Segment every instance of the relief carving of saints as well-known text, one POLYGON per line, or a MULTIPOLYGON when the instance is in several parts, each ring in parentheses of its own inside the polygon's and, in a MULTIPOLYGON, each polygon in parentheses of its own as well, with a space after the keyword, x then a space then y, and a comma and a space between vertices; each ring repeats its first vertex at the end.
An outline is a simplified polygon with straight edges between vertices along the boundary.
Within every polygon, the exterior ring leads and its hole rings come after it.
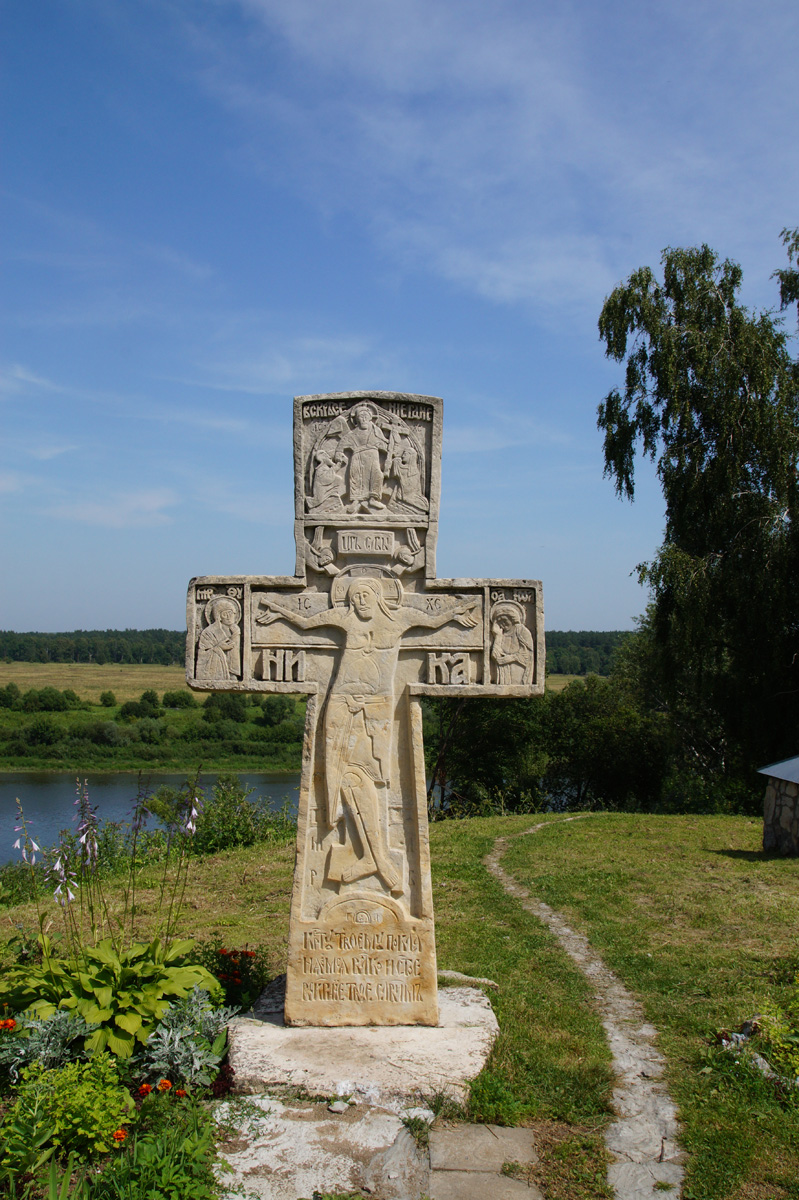
POLYGON ((491 658, 497 668, 497 682, 502 685, 521 684, 531 684, 533 675, 534 648, 532 635, 524 623, 524 609, 514 601, 498 601, 491 609, 491 629, 492 633, 491 658))
POLYGON ((208 625, 199 635, 196 668, 196 679, 212 681, 226 681, 239 678, 241 672, 240 631, 241 607, 236 599, 224 596, 218 596, 209 601, 205 608, 205 615, 208 625))
POLYGON ((362 574, 348 580, 338 577, 331 589, 332 606, 324 612, 306 617, 271 597, 260 602, 268 611, 255 620, 265 625, 279 617, 305 631, 326 627, 342 631, 344 644, 329 690, 324 716, 326 817, 332 829, 349 813, 363 851, 340 876, 345 884, 376 874, 395 896, 403 893, 403 881, 391 859, 386 832, 395 699, 394 680, 403 634, 412 627, 438 628, 453 620, 467 629, 476 626, 475 602, 458 602, 445 612, 431 613, 402 604, 402 588, 397 578, 362 574))
POLYGON ((382 514, 386 509, 396 512, 420 513, 429 510, 429 502, 424 493, 424 452, 417 438, 400 418, 383 410, 371 401, 362 401, 328 424, 311 450, 306 511, 316 517, 344 512, 353 513, 382 514))

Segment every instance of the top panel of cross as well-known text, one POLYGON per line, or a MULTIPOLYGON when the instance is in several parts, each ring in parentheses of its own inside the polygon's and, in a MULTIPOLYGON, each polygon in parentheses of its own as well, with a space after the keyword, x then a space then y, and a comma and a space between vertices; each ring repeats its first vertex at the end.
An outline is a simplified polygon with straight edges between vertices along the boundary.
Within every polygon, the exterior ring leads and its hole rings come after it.
POLYGON ((443 401, 438 397, 390 392, 351 392, 294 397, 295 531, 297 550, 296 574, 305 578, 306 565, 323 570, 354 555, 361 559, 373 554, 394 561, 394 571, 421 571, 427 579, 435 578, 435 552, 439 512, 443 401))

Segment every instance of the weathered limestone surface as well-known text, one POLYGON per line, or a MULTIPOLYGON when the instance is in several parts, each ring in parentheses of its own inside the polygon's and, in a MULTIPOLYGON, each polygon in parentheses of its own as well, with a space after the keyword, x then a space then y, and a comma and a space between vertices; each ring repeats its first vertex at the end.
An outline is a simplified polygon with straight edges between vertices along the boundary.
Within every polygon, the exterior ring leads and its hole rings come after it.
POLYGON ((289 1086, 311 1095, 356 1097, 359 1101, 402 1110, 409 1102, 418 1102, 418 1096, 441 1092, 462 1103, 467 1099, 469 1082, 479 1074, 487 1059, 499 1030, 492 1007, 480 990, 472 988, 444 988, 439 995, 440 1022, 436 1028, 384 1026, 312 1029, 287 1027, 278 1013, 259 1017, 237 1017, 229 1024, 229 1059, 234 1071, 237 1091, 256 1093, 289 1086))
POLYGON ((786 855, 799 855, 799 787, 796 783, 770 776, 764 799, 764 815, 763 846, 764 850, 777 852, 786 855))
POLYGON ((297 1025, 437 1024, 438 1013, 421 708, 421 696, 527 696, 544 692, 544 658, 542 585, 534 580, 436 579, 435 559, 440 493, 442 402, 438 397, 358 392, 294 398, 294 432, 296 565, 294 576, 207 576, 190 582, 187 609, 187 679, 194 689, 308 694, 299 809, 297 857, 292 900, 285 1020, 297 1025))

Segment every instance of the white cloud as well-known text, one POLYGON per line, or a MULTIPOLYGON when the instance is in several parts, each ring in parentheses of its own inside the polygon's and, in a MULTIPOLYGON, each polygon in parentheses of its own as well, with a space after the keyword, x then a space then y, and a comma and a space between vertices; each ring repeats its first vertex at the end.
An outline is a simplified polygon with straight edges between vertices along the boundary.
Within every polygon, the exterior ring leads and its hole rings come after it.
POLYGON ((122 493, 109 494, 100 500, 64 501, 43 510, 46 514, 60 519, 117 529, 155 526, 169 523, 173 518, 164 510, 175 506, 179 501, 175 493, 167 488, 151 488, 122 493))
POLYGON ((202 60, 201 80, 239 119, 243 158, 273 179, 276 172, 325 213, 347 207, 368 224, 379 243, 413 269, 430 270, 497 303, 525 303, 563 315, 596 306, 613 283, 669 243, 736 238, 767 276, 778 254, 775 234, 790 218, 799 178, 795 154, 776 153, 775 102, 783 130, 799 117, 795 79, 797 32, 794 0, 771 0, 764 11, 743 0, 714 9, 677 0, 670 6, 547 5, 509 0, 349 0, 228 0, 216 10, 236 9, 251 19, 244 38, 218 37, 184 4, 189 41, 202 60))

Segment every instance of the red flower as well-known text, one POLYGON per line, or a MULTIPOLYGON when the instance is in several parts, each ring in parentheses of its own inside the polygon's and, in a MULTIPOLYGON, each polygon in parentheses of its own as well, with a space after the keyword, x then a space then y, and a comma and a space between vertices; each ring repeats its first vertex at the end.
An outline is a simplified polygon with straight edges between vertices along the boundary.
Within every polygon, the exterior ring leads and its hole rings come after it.
POLYGON ((16 1021, 12 1018, 8 1018, 0 1022, 0 1028, 8 1030, 13 1030, 16 1026, 16 1021))
POLYGON ((158 1091, 165 1092, 171 1089, 173 1085, 168 1079, 162 1078, 157 1085, 158 1091))
POLYGON ((112 1135, 113 1139, 118 1143, 122 1142, 126 1139, 127 1135, 127 1131, 121 1128, 114 1131, 112 1135))
POLYGON ((175 1088, 175 1096, 182 1098, 187 1095, 186 1090, 181 1088, 175 1088))
POLYGON ((142 1097, 149 1095, 152 1091, 152 1087, 149 1083, 144 1083, 139 1087, 138 1092, 142 1097))
POLYGON ((242 952, 247 956, 247 957, 252 958, 256 957, 256 952, 252 950, 246 950, 242 952))
POLYGON ((230 953, 227 949, 223 948, 219 948, 219 954, 222 956, 226 956, 230 953))

